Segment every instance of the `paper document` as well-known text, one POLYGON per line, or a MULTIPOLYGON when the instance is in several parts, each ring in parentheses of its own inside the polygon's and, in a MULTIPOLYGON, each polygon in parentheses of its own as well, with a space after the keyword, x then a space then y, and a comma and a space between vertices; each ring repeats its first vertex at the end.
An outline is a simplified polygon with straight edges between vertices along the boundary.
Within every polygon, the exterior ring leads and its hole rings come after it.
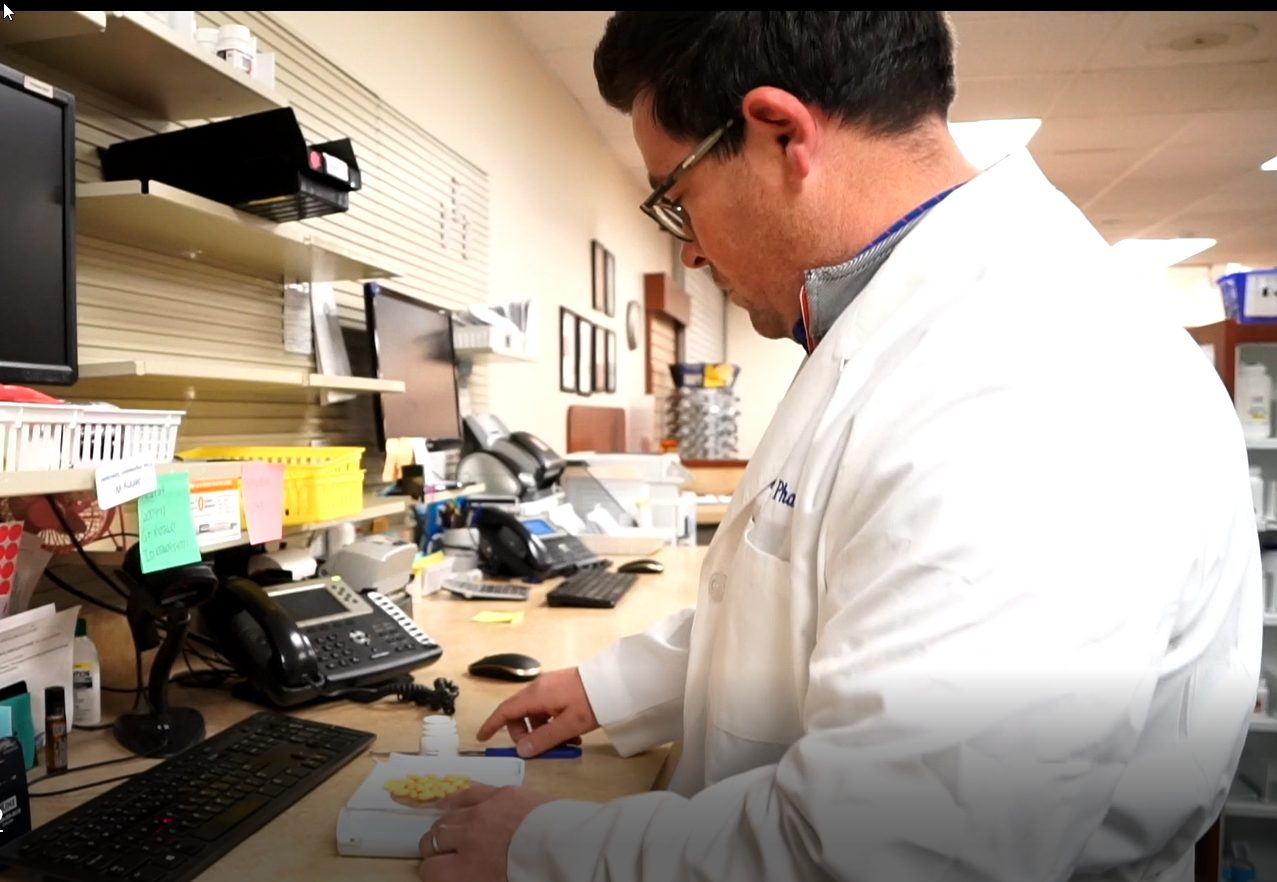
MULTIPOLYGON (((329 375, 350 376, 352 371, 340 325, 334 292, 331 283, 310 283, 310 294, 314 333, 316 363, 319 373, 329 375)), ((339 392, 331 390, 321 390, 320 401, 326 405, 354 398, 353 393, 339 392)))
POLYGON ((283 306, 284 310, 283 329, 284 352, 306 355, 313 354, 311 305, 310 294, 305 285, 286 285, 284 289, 283 306))
POLYGON ((9 596, 6 614, 11 615, 27 610, 36 588, 52 554, 43 548, 39 535, 35 533, 24 532, 21 538, 18 555, 16 560, 17 566, 14 584, 9 596))
POLYGON ((68 732, 74 722, 72 675, 74 630, 80 607, 76 605, 56 613, 53 603, 0 619, 0 687, 22 680, 26 682, 31 698, 32 717, 39 741, 42 737, 45 716, 44 691, 47 686, 62 685, 65 691, 68 732))
POLYGON ((460 757, 426 756, 392 753, 387 761, 378 763, 372 770, 339 813, 336 832, 338 852, 343 855, 413 858, 420 856, 419 840, 441 814, 431 804, 393 793, 413 776, 443 778, 452 775, 462 776, 470 781, 495 786, 517 786, 523 783, 524 761, 516 757, 460 757))

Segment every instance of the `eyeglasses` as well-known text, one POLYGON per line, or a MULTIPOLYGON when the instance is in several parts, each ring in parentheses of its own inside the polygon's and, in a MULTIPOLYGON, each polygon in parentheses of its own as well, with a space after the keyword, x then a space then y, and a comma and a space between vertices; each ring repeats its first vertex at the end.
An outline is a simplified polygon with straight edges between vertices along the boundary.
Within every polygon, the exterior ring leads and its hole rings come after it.
POLYGON ((642 211, 657 222, 663 229, 682 241, 690 242, 695 239, 690 217, 680 201, 668 199, 666 195, 689 169, 709 153, 730 127, 735 123, 734 119, 725 123, 708 136, 660 183, 640 206, 642 211))

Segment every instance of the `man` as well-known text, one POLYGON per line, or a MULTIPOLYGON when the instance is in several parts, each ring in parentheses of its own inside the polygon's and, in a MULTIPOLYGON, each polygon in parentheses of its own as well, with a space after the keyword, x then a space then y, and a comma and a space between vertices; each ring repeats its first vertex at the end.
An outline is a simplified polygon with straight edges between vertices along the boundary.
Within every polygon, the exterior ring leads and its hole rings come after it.
POLYGON ((501 705, 479 731, 483 739, 505 727, 527 756, 602 725, 622 755, 681 738, 684 749, 670 789, 598 805, 481 787, 457 800, 422 841, 423 879, 600 880, 1027 880, 1191 878, 1193 844, 1217 816, 1236 766, 1257 682, 1261 618, 1258 553, 1240 426, 1223 387, 1191 340, 1149 297, 1120 280, 1104 240, 1021 151, 980 174, 961 156, 946 127, 955 86, 952 36, 942 12, 708 12, 616 14, 594 55, 601 94, 628 114, 655 189, 642 208, 682 241, 685 265, 709 270, 765 337, 795 336, 810 352, 777 411, 707 552, 697 606, 571 670, 550 673, 501 705))

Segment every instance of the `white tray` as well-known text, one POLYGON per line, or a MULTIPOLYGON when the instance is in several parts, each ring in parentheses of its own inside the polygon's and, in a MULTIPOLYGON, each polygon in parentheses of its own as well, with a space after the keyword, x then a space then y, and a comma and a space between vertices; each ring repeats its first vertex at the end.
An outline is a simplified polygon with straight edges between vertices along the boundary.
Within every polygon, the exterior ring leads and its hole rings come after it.
POLYGON ((653 531, 640 528, 617 534, 582 533, 578 536, 590 551, 600 555, 647 555, 655 553, 666 544, 670 537, 668 531, 653 531))

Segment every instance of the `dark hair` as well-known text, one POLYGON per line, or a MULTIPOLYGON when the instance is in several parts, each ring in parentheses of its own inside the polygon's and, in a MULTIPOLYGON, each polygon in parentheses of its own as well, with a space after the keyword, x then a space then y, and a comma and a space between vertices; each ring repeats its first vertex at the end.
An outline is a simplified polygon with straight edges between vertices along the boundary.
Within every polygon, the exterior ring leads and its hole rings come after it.
MULTIPOLYGON (((638 96, 651 97, 655 121, 672 136, 690 140, 702 138, 729 119, 740 117, 740 101, 749 90, 763 85, 780 88, 844 121, 864 126, 877 135, 905 134, 930 115, 946 117, 956 92, 953 38, 945 12, 821 11, 749 11, 741 12, 617 12, 609 21, 594 54, 594 71, 601 95, 610 106, 629 114, 638 96)), ((733 127, 718 145, 726 154, 738 150, 744 139, 740 127, 733 127)))

